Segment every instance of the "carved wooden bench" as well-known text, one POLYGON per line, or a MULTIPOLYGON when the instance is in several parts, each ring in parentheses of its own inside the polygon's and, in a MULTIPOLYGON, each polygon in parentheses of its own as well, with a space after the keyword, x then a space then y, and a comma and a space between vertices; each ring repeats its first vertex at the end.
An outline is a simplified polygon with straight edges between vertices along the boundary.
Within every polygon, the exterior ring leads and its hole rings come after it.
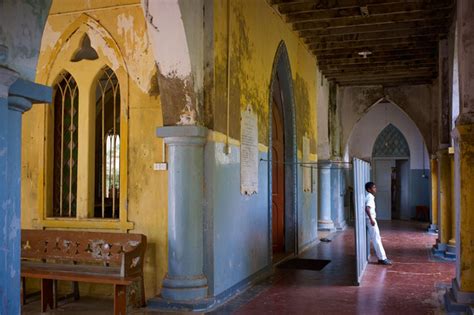
MULTIPOLYGON (((146 247, 146 236, 139 234, 113 233, 51 230, 22 230, 21 268, 22 286, 22 295, 24 295, 25 278, 36 278, 41 279, 41 311, 46 312, 48 305, 52 309, 56 307, 55 283, 60 280, 95 283, 114 285, 114 314, 126 314, 127 304, 127 296, 135 306, 145 306, 145 297, 143 276, 144 258, 146 247), (127 294, 127 286, 129 290, 129 294, 127 294)), ((78 293, 74 298, 79 298, 78 293)))

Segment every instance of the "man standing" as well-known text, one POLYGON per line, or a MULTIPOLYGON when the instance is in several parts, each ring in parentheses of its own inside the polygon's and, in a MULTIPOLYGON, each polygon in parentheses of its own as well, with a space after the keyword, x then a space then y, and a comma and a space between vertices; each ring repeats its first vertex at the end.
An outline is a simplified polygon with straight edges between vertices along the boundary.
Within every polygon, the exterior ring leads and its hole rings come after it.
POLYGON ((385 265, 392 265, 392 262, 387 257, 381 241, 380 233, 376 219, 375 203, 375 199, 376 189, 375 183, 371 182, 368 182, 364 185, 367 192, 365 200, 365 209, 367 216, 366 222, 369 232, 369 237, 373 244, 376 254, 378 258, 378 263, 385 265))

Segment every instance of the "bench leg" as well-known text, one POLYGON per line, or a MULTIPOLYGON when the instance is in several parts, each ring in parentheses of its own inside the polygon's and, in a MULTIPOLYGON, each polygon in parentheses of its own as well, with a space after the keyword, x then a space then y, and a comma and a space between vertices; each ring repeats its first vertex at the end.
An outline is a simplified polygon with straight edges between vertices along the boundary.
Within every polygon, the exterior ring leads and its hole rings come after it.
POLYGON ((144 282, 144 278, 142 275, 141 280, 141 307, 145 307, 146 305, 145 289, 144 282))
POLYGON ((54 307, 54 303, 53 284, 53 280, 49 279, 41 279, 41 296, 42 312, 46 312, 48 305, 52 310, 54 307))
POLYGON ((127 298, 126 291, 126 286, 124 285, 117 285, 117 283, 114 287, 114 314, 117 315, 126 315, 126 296, 127 298))
POLYGON ((72 284, 72 285, 74 300, 79 300, 80 298, 79 283, 76 281, 75 280, 72 284))
POLYGON ((25 277, 21 277, 21 289, 20 287, 21 293, 20 291, 21 299, 21 304, 22 306, 25 305, 26 301, 26 279, 25 277))

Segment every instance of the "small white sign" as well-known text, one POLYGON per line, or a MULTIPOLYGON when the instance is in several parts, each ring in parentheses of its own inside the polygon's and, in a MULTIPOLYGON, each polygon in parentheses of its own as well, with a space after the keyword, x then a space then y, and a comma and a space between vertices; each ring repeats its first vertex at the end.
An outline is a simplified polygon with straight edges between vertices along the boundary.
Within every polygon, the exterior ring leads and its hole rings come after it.
POLYGON ((165 162, 162 162, 158 163, 154 163, 153 168, 156 171, 166 171, 167 169, 167 163, 165 162))

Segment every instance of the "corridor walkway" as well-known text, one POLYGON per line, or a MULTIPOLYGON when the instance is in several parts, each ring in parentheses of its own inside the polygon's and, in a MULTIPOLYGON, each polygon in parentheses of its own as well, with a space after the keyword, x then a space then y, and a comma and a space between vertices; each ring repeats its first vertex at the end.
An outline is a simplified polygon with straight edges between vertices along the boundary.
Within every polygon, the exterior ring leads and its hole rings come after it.
POLYGON ((260 286, 259 294, 251 298, 252 292, 243 294, 219 309, 214 313, 259 314, 410 314, 443 314, 439 300, 444 286, 449 284, 455 273, 454 263, 436 261, 431 257, 429 248, 435 243, 435 236, 425 232, 426 223, 394 221, 380 223, 382 237, 387 254, 394 262, 393 266, 382 266, 375 263, 373 255, 368 266, 360 287, 352 286, 355 270, 354 242, 353 229, 334 234, 332 242, 319 244, 302 256, 308 258, 327 259, 331 261, 322 271, 277 269, 273 278, 265 285, 260 286))
MULTIPOLYGON (((355 265, 353 228, 331 235, 332 242, 318 244, 301 257, 332 260, 320 271, 294 270, 276 268, 274 276, 251 288, 211 313, 216 314, 360 314, 368 315, 374 314, 443 314, 439 300, 444 286, 450 283, 455 273, 454 263, 435 260, 430 256, 430 248, 435 242, 435 236, 425 232, 426 223, 394 221, 380 223, 382 237, 387 254, 394 262, 393 266, 383 266, 369 262, 361 287, 353 286, 355 265)), ((59 309, 45 314, 111 314, 112 301, 89 298, 85 297, 78 301, 61 305, 59 309)), ((38 314, 39 302, 34 302, 23 307, 23 315, 38 314)), ((155 310, 141 309, 132 311, 132 314, 164 314, 155 310)))

